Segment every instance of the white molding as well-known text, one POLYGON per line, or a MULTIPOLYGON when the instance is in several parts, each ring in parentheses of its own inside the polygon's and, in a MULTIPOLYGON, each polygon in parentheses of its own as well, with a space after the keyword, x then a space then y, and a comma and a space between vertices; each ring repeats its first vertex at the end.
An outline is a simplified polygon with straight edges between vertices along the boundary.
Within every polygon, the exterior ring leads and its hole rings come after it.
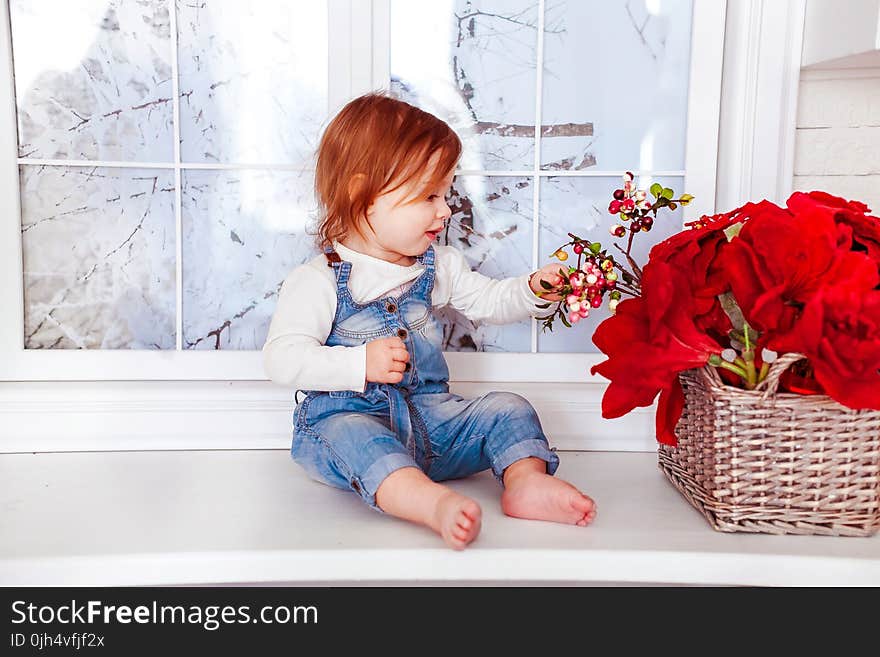
POLYGON ((388 90, 390 83, 390 19, 391 13, 390 0, 372 0, 372 34, 373 42, 371 87, 376 90, 388 90))
MULTIPOLYGON (((212 381, 208 382, 161 382, 59 382, 0 383, 0 453, 78 451, 106 451, 208 449, 289 449, 295 391, 265 382, 212 381)), ((654 407, 641 408, 618 420, 601 419, 601 398, 606 386, 586 383, 549 384, 452 382, 450 390, 470 399, 498 389, 524 395, 535 406, 552 446, 564 450, 654 451, 654 407)))
MULTIPOLYGON (((543 100, 544 92, 543 85, 545 29, 545 17, 546 5, 545 0, 539 0, 537 10, 538 14, 536 52, 535 83, 535 112, 533 172, 532 176, 533 184, 533 216, 531 267, 534 272, 541 266, 540 241, 541 235, 541 197, 542 189, 541 176, 536 174, 541 170, 541 162, 542 142, 541 133, 543 122, 543 100)), ((538 322, 531 322, 530 349, 532 353, 538 353, 538 322)))
POLYGON ((728 4, 725 38, 716 207, 725 211, 736 207, 747 201, 770 200, 782 204, 791 192, 796 122, 797 88, 800 78, 800 62, 806 0, 788 0, 784 2, 770 2, 763 0, 743 0, 728 4))
POLYGON ((720 111, 721 105, 721 71, 723 66, 726 1, 711 3, 701 2, 694 3, 692 32, 687 125, 686 131, 687 139, 684 171, 677 173, 686 177, 683 190, 695 197, 691 204, 684 208, 682 220, 687 221, 715 212, 715 204, 720 111), (700 53, 699 57, 692 56, 694 52, 700 53))
POLYGON ((871 68, 839 68, 817 69, 801 69, 800 80, 805 81, 843 80, 844 79, 873 79, 880 78, 880 66, 871 68))
MULTIPOLYGON (((20 191, 19 169, 17 164, 18 152, 14 80, 11 52, 11 29, 8 2, 0 2, 0 200, 3 204, 0 216, 0 309, 0 355, 21 353, 24 345, 24 328, 23 266, 22 259, 20 191)), ((0 362, 0 377, 9 365, 4 362, 0 362)))
POLYGON ((373 90, 372 76, 373 72, 373 12, 371 0, 351 0, 351 34, 350 54, 351 60, 350 68, 351 74, 351 98, 357 97, 373 90))
MULTIPOLYGON (((190 350, 180 351, 106 350, 66 350, 20 349, 8 354, 0 366, 0 381, 95 381, 162 380, 201 381, 205 380, 266 381, 260 351, 190 350)), ((564 382, 605 381, 589 374, 590 368, 606 358, 600 353, 553 354, 446 352, 445 356, 449 366, 452 380, 481 382, 500 381, 529 382, 564 382)))
POLYGON ((175 334, 175 349, 182 350, 184 329, 183 316, 183 233, 182 198, 181 141, 180 120, 179 39, 177 21, 177 4, 176 0, 169 10, 170 20, 170 38, 172 46, 171 77, 172 86, 173 138, 174 192, 175 232, 175 334))
POLYGON ((847 0, 842 3, 838 0, 809 0, 806 4, 803 51, 799 58, 800 66, 821 66, 828 62, 840 61, 880 49, 880 0, 847 0))
POLYGON ((328 116, 334 116, 352 96, 352 58, 353 52, 351 37, 353 31, 351 5, 354 0, 327 0, 328 20, 328 116))

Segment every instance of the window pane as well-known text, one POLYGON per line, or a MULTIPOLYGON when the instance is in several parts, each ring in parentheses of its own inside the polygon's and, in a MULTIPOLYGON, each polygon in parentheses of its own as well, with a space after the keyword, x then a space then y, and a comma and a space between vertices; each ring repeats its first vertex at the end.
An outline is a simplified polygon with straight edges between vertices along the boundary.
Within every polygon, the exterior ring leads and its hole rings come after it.
POLYGON ((544 169, 583 169, 594 167, 604 170, 678 170, 684 168, 692 8, 692 0, 580 0, 548 3, 546 11, 544 54, 541 161, 544 169))
POLYGON ((173 158, 172 100, 170 19, 167 0, 142 0, 136 3, 117 0, 43 0, 39 2, 13 0, 10 5, 14 59, 20 156, 38 158, 170 162, 173 158))
POLYGON ((175 263, 174 176, 172 170, 21 166, 25 325, 25 348, 150 349, 175 349, 175 324, 176 286, 175 263))
MULTIPOLYGON (((457 176, 448 201, 453 212, 447 230, 438 238, 440 243, 460 249, 473 270, 494 278, 502 278, 521 275, 531 271, 533 234, 533 179, 529 177, 517 178, 501 177, 457 176)), ((440 314, 444 321, 444 351, 486 351, 529 352, 531 343, 531 324, 529 320, 504 326, 490 325, 477 326, 451 309, 443 309, 440 314)))
MULTIPOLYGON (((540 218, 540 245, 541 263, 558 262, 550 255, 569 240, 568 231, 599 244, 624 262, 624 255, 614 247, 615 242, 625 249, 628 237, 613 238, 608 229, 619 221, 607 211, 614 190, 622 187, 622 180, 618 178, 575 177, 568 176, 542 178, 540 218)), ((568 329, 557 319, 552 332, 546 331, 539 325, 538 352, 598 352, 591 338, 596 326, 610 315, 606 302, 602 307, 592 310, 588 318, 583 320, 568 329)), ((659 211, 651 232, 639 232, 634 238, 632 256, 640 266, 647 262, 648 253, 653 245, 680 231, 684 222, 681 210, 671 211, 665 209, 659 211)), ((650 178, 646 176, 635 181, 639 189, 648 189, 654 181, 671 188, 679 195, 685 192, 682 178, 650 178)), ((565 265, 576 263, 569 247, 570 260, 565 265)), ((556 307, 554 302, 547 314, 556 307)))
POLYGON ((468 170, 531 169, 534 165, 534 145, 538 3, 534 0, 452 0, 425 2, 391 0, 391 89, 397 96, 435 114, 448 122, 463 140, 466 149, 459 166, 468 170))
POLYGON ((259 350, 264 343, 281 284, 290 270, 318 254, 311 236, 305 234, 306 227, 313 221, 316 207, 312 191, 313 173, 257 171, 201 171, 184 171, 182 191, 183 229, 183 347, 187 349, 221 349, 259 350))
POLYGON ((327 7, 325 2, 290 2, 286 0, 264 0, 254 3, 202 0, 198 2, 178 2, 179 61, 180 75, 181 158, 184 162, 304 164, 310 161, 317 144, 319 129, 327 115, 328 59, 327 7))

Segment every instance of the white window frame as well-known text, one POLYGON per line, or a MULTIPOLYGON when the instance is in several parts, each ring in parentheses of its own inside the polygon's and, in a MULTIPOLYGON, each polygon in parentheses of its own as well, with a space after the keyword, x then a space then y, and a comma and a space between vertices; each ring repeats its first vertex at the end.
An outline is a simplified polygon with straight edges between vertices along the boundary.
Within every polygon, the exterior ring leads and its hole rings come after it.
MULTIPOLYGON (((178 350, 58 350, 24 349, 24 311, 19 192, 19 167, 8 3, 0 1, 0 197, 4 207, 0 224, 0 355, 0 381, 93 381, 126 380, 233 381, 266 380, 260 351, 180 350, 180 296, 178 292, 178 350)), ((695 0, 693 17, 685 168, 680 171, 635 171, 636 175, 684 175, 686 190, 697 198, 683 213, 682 222, 715 211, 716 182, 726 1, 695 0)), ((335 43, 329 49, 329 108, 331 115, 352 97, 387 85, 390 0, 329 0, 330 32, 335 43)), ((605 359, 602 354, 485 353, 446 353, 453 381, 564 382, 589 380, 589 367, 605 359)), ((180 286, 180 154, 177 139, 175 145, 178 242, 178 291, 180 286)), ((175 129, 178 112, 176 45, 176 21, 172 12, 172 41, 174 45, 175 129)), ((568 172, 561 175, 606 176, 623 175, 623 171, 568 172)), ((537 69, 536 125, 540 125, 541 69, 537 69)), ((524 173, 541 178, 560 175, 559 171, 540 171, 536 152, 536 169, 524 173)), ((183 168, 244 168, 237 165, 191 165, 184 163, 183 168)), ((543 46, 542 22, 538 31, 539 62, 543 46)), ((532 351, 537 343, 537 325, 533 326, 532 351)), ((119 163, 91 162, 90 166, 112 166, 119 163)), ((538 265, 537 236, 532 263, 538 265)), ((540 186, 536 185, 535 204, 539 203, 540 186)), ((541 22, 545 0, 539 0, 541 22)), ((144 163, 126 163, 142 168, 144 163)))

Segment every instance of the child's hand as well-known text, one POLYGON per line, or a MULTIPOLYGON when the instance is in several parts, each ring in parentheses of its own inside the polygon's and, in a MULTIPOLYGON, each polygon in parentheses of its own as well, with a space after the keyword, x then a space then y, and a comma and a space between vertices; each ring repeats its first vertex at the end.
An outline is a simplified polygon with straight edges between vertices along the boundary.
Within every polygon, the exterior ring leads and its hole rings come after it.
POLYGON ((366 378, 368 382, 397 384, 402 381, 410 357, 404 341, 397 337, 375 339, 366 344, 366 378))
POLYGON ((559 301, 563 299, 556 291, 562 289, 563 279, 559 274, 559 270, 565 267, 557 263, 552 263, 544 266, 532 274, 529 280, 530 287, 535 294, 542 293, 538 295, 548 301, 559 301), (542 279, 553 286, 554 290, 547 290, 541 284, 542 279))

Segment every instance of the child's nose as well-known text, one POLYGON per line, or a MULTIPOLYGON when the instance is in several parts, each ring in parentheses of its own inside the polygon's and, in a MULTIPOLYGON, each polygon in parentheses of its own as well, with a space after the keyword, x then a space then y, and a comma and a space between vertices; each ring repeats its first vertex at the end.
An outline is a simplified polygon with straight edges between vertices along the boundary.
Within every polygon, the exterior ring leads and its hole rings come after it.
POLYGON ((440 200, 440 208, 438 208, 438 217, 444 221, 446 221, 451 215, 451 208, 446 204, 445 200, 440 200))

